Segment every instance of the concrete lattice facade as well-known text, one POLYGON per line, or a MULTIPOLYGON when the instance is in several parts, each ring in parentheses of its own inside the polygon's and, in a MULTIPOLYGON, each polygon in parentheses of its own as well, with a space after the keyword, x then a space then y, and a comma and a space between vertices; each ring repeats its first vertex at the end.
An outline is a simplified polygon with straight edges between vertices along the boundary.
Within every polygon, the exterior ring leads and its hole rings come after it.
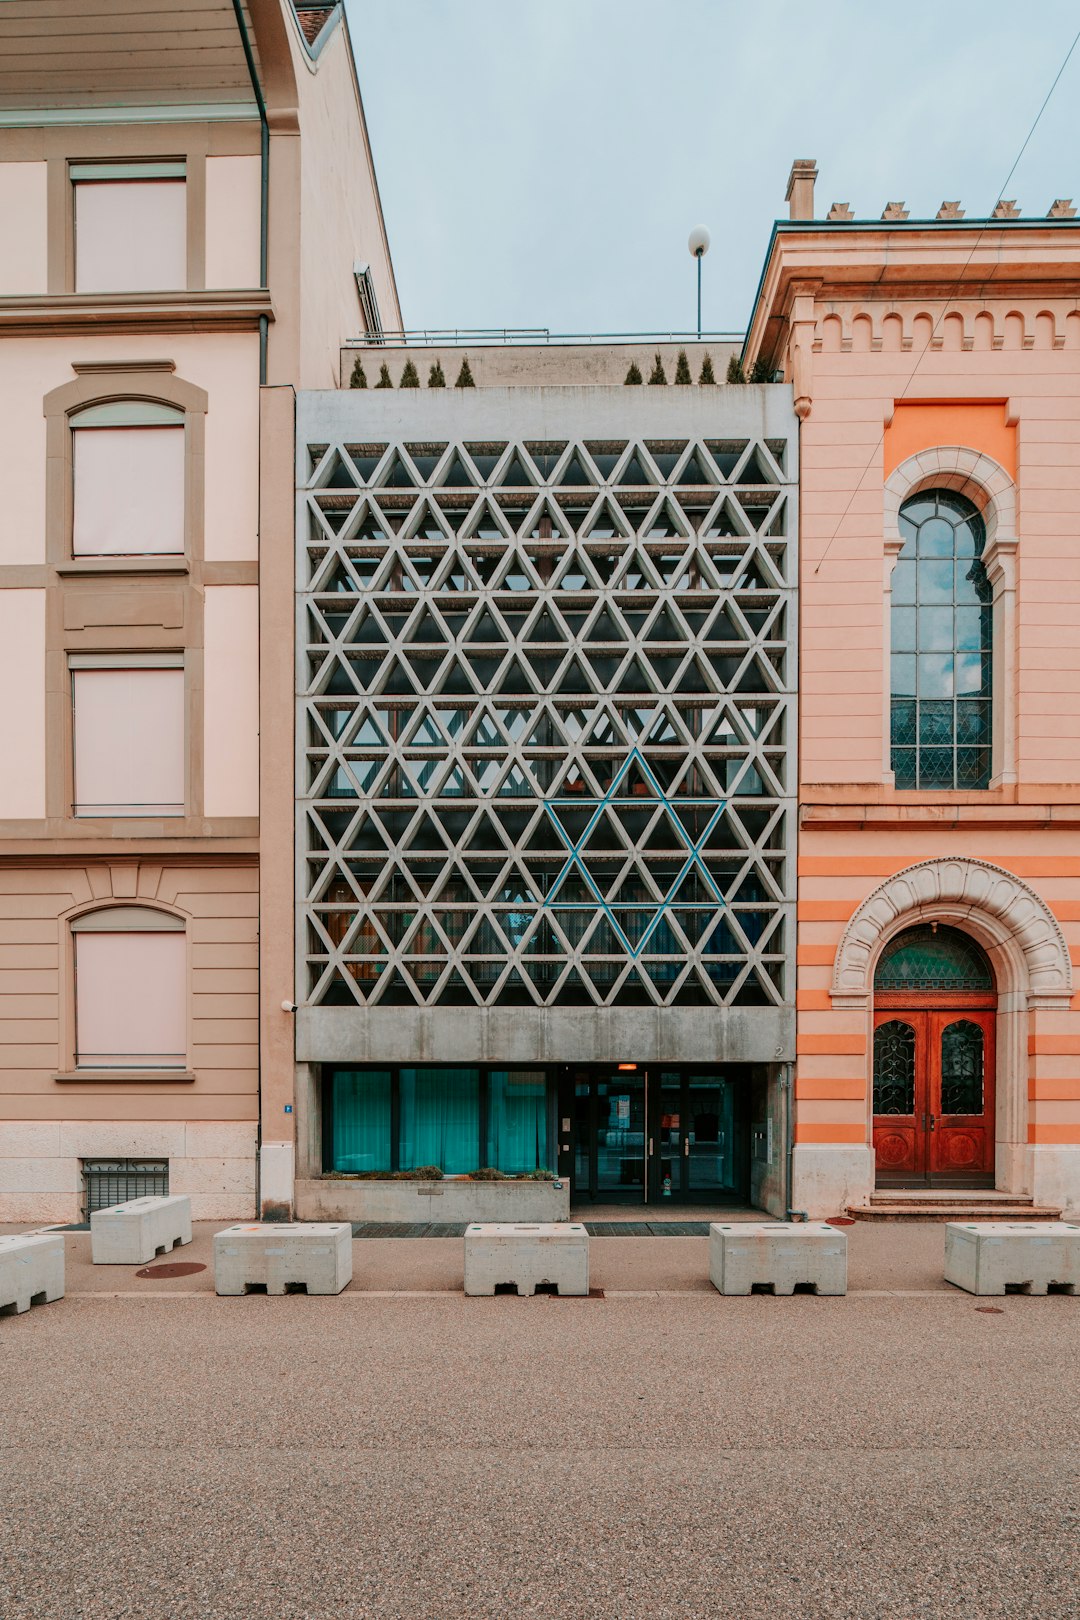
POLYGON ((653 390, 521 388, 410 394, 302 394, 298 400, 297 927, 298 1054, 304 1062, 673 1060, 777 1063, 791 1050, 792 1030, 793 816, 797 447, 786 388, 653 390))

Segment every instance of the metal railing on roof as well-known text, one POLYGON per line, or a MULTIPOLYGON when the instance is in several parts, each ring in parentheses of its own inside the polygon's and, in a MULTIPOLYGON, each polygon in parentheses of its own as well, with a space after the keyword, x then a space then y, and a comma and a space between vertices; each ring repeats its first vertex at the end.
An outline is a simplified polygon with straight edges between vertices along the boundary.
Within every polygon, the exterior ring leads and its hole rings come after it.
POLYGON ((546 328, 418 328, 384 332, 377 338, 366 336, 348 340, 346 347, 369 347, 389 344, 399 346, 449 346, 466 344, 475 346, 552 345, 596 345, 666 343, 694 343, 720 342, 742 344, 745 333, 712 331, 703 332, 671 330, 665 331, 600 333, 558 333, 546 328))

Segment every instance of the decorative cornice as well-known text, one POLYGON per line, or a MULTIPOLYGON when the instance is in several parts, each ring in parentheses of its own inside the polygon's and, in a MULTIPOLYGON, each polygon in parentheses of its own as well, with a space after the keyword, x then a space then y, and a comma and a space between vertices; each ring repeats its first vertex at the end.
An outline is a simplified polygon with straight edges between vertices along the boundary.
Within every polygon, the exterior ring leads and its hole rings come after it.
POLYGON ((1015 536, 1017 531, 1016 496, 1014 482, 996 460, 969 447, 953 445, 927 448, 909 457, 893 470, 884 486, 885 544, 902 542, 899 527, 899 509, 909 497, 926 488, 948 488, 972 498, 983 513, 988 546, 1015 536))
POLYGON ((79 375, 107 375, 137 371, 142 372, 161 372, 174 373, 176 368, 175 361, 170 359, 148 360, 99 360, 84 362, 72 361, 72 369, 79 375))
POLYGON ((884 943, 902 928, 920 921, 941 920, 965 924, 987 946, 1011 945, 1023 963, 1024 981, 1012 987, 1027 994, 1029 1007, 1066 1007, 1074 991, 1071 961, 1061 925, 1037 892, 1005 869, 979 860, 955 858, 922 862, 902 870, 877 889, 859 907, 847 925, 837 951, 830 994, 835 1007, 863 1007, 872 993, 874 964, 884 943))
POLYGON ((0 298, 0 331, 5 335, 84 335, 88 333, 173 333, 179 331, 257 331, 261 317, 275 319, 269 291, 252 289, 234 291, 190 291, 153 293, 63 294, 0 298))

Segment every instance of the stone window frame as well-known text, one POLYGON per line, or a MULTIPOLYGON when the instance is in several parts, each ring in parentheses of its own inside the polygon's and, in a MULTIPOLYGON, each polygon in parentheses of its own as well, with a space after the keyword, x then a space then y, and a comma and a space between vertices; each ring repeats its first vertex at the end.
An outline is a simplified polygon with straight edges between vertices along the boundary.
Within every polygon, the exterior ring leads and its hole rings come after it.
POLYGON ((204 579, 206 391, 176 376, 172 359, 72 363, 76 378, 50 391, 42 401, 46 425, 46 565, 50 588, 47 618, 47 753, 46 816, 56 833, 80 837, 97 835, 134 836, 128 820, 76 818, 73 813, 73 709, 68 655, 178 654, 184 659, 186 703, 186 805, 182 816, 147 824, 138 836, 156 836, 151 826, 166 825, 170 836, 205 833, 203 810, 203 585, 204 579), (184 412, 185 450, 185 554, 75 557, 73 553, 73 417, 88 407, 120 400, 165 404, 184 412), (99 632, 69 629, 67 608, 97 584, 111 593, 126 584, 143 595, 148 622, 99 632), (160 595, 170 580, 184 607, 172 624, 153 623, 150 595, 160 595))
POLYGON ((114 896, 106 899, 97 898, 60 914, 61 986, 58 1043, 59 1070, 53 1076, 54 1083, 111 1086, 116 1084, 191 1085, 197 1077, 189 1066, 194 1042, 192 942, 189 917, 179 909, 137 896, 125 899, 114 896), (163 919, 156 927, 183 933, 185 938, 185 1015, 186 1067, 171 1070, 138 1068, 124 1069, 78 1069, 76 1062, 76 995, 75 936, 84 920, 100 914, 129 912, 133 910, 145 911, 163 919))
POLYGON ((907 457, 884 483, 882 784, 896 792, 940 798, 943 793, 990 793, 1017 782, 1016 694, 1017 680, 1016 625, 1016 555, 1017 549, 1016 485, 1002 466, 988 455, 965 446, 937 446, 907 457), (992 758, 990 783, 986 789, 939 790, 897 789, 891 763, 891 659, 892 573, 905 542, 899 528, 900 510, 909 499, 932 490, 942 490, 962 494, 976 506, 985 525, 986 537, 982 558, 993 593, 992 758))
MULTIPOLYGON (((175 126, 158 128, 141 126, 107 132, 91 129, 57 131, 47 153, 47 282, 49 294, 75 294, 75 182, 71 176, 71 167, 87 164, 130 166, 168 161, 185 164, 187 284, 175 294, 206 289, 206 164, 211 142, 208 126, 175 126)), ((82 293, 77 296, 88 299, 126 296, 121 294, 82 293)), ((125 290, 133 296, 163 297, 134 288, 125 290)))
POLYGON ((64 574, 183 572, 203 560, 205 520, 205 459, 207 391, 176 376, 172 360, 71 363, 77 378, 50 391, 42 400, 46 427, 47 482, 46 497, 46 562, 64 574), (185 476, 184 555, 146 553, 140 556, 76 557, 73 552, 74 494, 74 448, 72 418, 93 406, 126 401, 166 405, 183 412, 185 476))

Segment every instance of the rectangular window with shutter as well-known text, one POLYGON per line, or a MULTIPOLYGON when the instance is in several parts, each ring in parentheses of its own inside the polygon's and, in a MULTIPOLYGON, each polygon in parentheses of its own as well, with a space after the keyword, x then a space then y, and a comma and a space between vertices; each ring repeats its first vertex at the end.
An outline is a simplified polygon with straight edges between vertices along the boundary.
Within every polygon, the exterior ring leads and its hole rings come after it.
MULTIPOLYGON (((130 907, 127 927, 117 908, 83 916, 73 926, 75 953, 76 1061, 77 1068, 185 1068, 187 1053, 186 937, 182 927, 151 926, 144 931, 139 921, 140 908, 130 907)), ((165 920, 159 914, 145 913, 154 925, 165 920)))
POLYGON ((74 195, 75 245, 75 290, 80 293, 179 290, 187 287, 186 171, 183 161, 155 163, 80 163, 69 166, 74 195))
POLYGON ((182 414, 170 407, 137 402, 115 402, 82 412, 72 423, 73 469, 73 517, 72 548, 74 556, 115 555, 183 555, 185 544, 185 432, 182 414))
POLYGON ((72 676, 74 715, 74 814, 79 817, 148 816, 182 816, 185 806, 185 677, 183 667, 126 667, 73 661, 72 676))

